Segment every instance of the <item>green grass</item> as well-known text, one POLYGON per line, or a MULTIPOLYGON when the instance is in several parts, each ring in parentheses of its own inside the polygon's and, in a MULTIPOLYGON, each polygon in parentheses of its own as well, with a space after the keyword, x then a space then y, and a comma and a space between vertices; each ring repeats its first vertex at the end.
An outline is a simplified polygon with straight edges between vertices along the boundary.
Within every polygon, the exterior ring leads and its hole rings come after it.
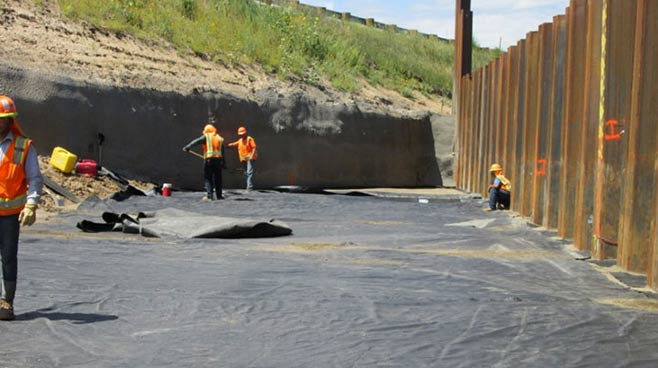
MULTIPOLYGON (((297 79, 314 85, 324 79, 329 80, 335 87, 347 91, 359 90, 361 80, 395 90, 411 98, 413 91, 447 96, 452 92, 453 45, 416 34, 396 33, 283 7, 270 7, 247 0, 58 0, 65 16, 112 30, 131 33, 140 38, 153 40, 164 39, 179 49, 205 54, 215 61, 227 63, 256 63, 283 79, 297 79)), ((492 51, 476 49, 474 54, 475 68, 485 64, 495 55, 492 51)))

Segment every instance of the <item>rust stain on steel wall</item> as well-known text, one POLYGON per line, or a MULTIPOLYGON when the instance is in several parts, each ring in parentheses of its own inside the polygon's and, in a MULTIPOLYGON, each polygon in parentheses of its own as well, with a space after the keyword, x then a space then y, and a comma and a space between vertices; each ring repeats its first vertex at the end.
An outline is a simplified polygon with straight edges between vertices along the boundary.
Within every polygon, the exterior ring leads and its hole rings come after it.
POLYGON ((576 190, 575 215, 575 227, 574 242, 577 248, 582 249, 593 250, 592 236, 593 232, 593 204, 595 179, 597 143, 599 111, 600 104, 601 58, 602 0, 588 0, 587 29, 587 42, 585 63, 584 106, 580 136, 579 150, 577 160, 578 180, 576 190))
MULTIPOLYGON (((509 48, 507 54, 506 71, 506 82, 507 88, 505 93, 506 105, 506 109, 503 124, 502 140, 501 142, 502 154, 499 159, 498 163, 502 164, 510 180, 514 180, 514 178, 510 177, 510 173, 507 169, 510 161, 510 157, 512 154, 510 137, 513 133, 511 127, 515 112, 515 95, 516 79, 519 73, 515 73, 518 57, 518 46, 515 45, 509 48)), ((512 201, 514 194, 514 189, 512 195, 512 201)), ((514 183, 512 183, 513 187, 514 188, 514 183)))
POLYGON ((497 81, 499 58, 497 58, 492 61, 489 73, 489 81, 490 85, 488 97, 488 105, 489 105, 487 122, 488 128, 488 134, 485 141, 486 145, 485 156, 483 160, 483 169, 484 173, 483 188, 483 194, 488 197, 488 186, 486 181, 489 177, 487 172, 489 164, 493 162, 494 156, 494 144, 497 132, 496 125, 496 111, 498 107, 496 103, 497 89, 498 83, 497 81))
POLYGON ((652 244, 656 241, 651 239, 651 223, 654 215, 653 210, 655 178, 655 161, 657 150, 658 125, 657 120, 658 108, 658 53, 658 4, 655 0, 638 0, 638 6, 632 94, 631 117, 628 129, 628 150, 624 186, 622 219, 618 260, 620 265, 626 269, 638 272, 646 272, 650 261, 653 257, 653 247, 648 247, 647 243, 652 244))
POLYGON ((635 25, 637 6, 637 0, 606 0, 604 9, 605 19, 605 34, 602 43, 604 54, 602 58, 602 71, 604 83, 601 90, 601 102, 598 125, 598 163, 594 205, 594 232, 597 238, 597 245, 594 255, 597 259, 613 258, 617 255, 618 233, 621 209, 622 183, 622 174, 624 170, 625 154, 627 147, 627 135, 621 133, 627 129, 630 117, 633 66, 634 42, 629 41, 635 39, 635 25))
POLYGON ((535 31, 530 33, 527 38, 528 42, 526 53, 526 69, 525 73, 526 77, 524 107, 524 131, 522 148, 520 153, 522 162, 520 167, 522 180, 519 180, 519 186, 522 186, 520 208, 520 213, 525 216, 532 216, 532 199, 534 183, 535 171, 536 137, 538 124, 538 107, 537 102, 540 87, 539 76, 539 33, 535 31))
POLYGON ((577 175, 578 146, 580 142, 580 136, 584 106, 583 102, 584 96, 583 86, 585 81, 585 58, 587 27, 587 0, 572 0, 567 13, 568 22, 567 61, 567 74, 565 104, 562 134, 562 165, 560 187, 560 207, 558 221, 558 234, 565 238, 572 238, 574 234, 576 185, 579 179, 577 175))
POLYGON ((482 185, 479 174, 480 168, 482 164, 482 141, 484 134, 485 94, 483 93, 486 75, 486 68, 482 68, 476 72, 477 78, 478 76, 476 89, 477 93, 477 112, 475 124, 476 133, 474 143, 473 141, 474 152, 473 152, 475 160, 472 169, 473 186, 472 189, 473 192, 480 193, 480 189, 482 185))
POLYGON ((544 206, 544 221, 543 225, 549 228, 557 228, 558 224, 558 214, 560 199, 560 175, 562 166, 561 161, 561 155, 562 143, 561 138, 564 112, 566 48, 567 36, 566 16, 563 15, 554 17, 553 36, 553 51, 554 59, 552 67, 552 74, 553 78, 550 87, 550 101, 548 109, 550 122, 547 133, 548 144, 547 159, 546 188, 546 196, 544 206))
POLYGON ((475 186, 475 192, 482 193, 484 192, 483 187, 487 183, 483 182, 487 179, 483 175, 484 157, 487 149, 486 142, 489 131, 487 122, 488 116, 488 111, 490 107, 488 96, 490 71, 491 67, 490 64, 481 69, 481 83, 479 96, 480 102, 479 107, 480 105, 478 124, 478 138, 475 144, 477 148, 476 164, 474 168, 475 186))
POLYGON ((490 162, 500 162, 504 151, 502 145, 504 144, 503 137, 505 133, 504 126, 507 104, 506 98, 507 84, 507 75, 506 70, 508 55, 506 54, 502 54, 499 60, 498 66, 497 77, 498 83, 496 93, 496 98, 495 103, 497 107, 496 116, 496 122, 495 126, 496 132, 494 143, 494 147, 493 156, 490 162))
POLYGON ((544 201, 546 186, 546 180, 548 161, 548 146, 549 140, 547 134, 549 130, 550 124, 549 118, 550 114, 550 101, 552 93, 553 67, 553 24, 542 24, 539 29, 539 52, 538 56, 539 64, 538 77, 539 81, 538 90, 538 95, 536 100, 537 110, 537 130, 534 145, 537 148, 534 156, 534 183, 532 193, 532 219, 535 224, 543 224, 544 212, 544 201))
POLYGON ((463 107, 465 100, 464 94, 467 90, 465 86, 464 76, 458 79, 459 86, 455 89, 458 94, 457 102, 459 101, 457 105, 457 123, 456 132, 455 155, 456 166, 455 171, 455 183, 457 187, 463 188, 463 172, 462 174, 464 160, 463 145, 465 117, 465 113, 463 107))
POLYGON ((467 94, 471 87, 466 83, 469 76, 465 76, 460 79, 459 104, 457 128, 458 139, 457 148, 457 168, 456 185, 461 188, 465 188, 465 173, 464 169, 466 158, 464 140, 465 142, 467 118, 466 106, 468 102, 467 94))
POLYGON ((521 154, 523 146, 525 103, 525 89, 526 77, 525 73, 526 63, 526 56, 527 40, 521 40, 518 44, 517 62, 515 66, 515 71, 517 75, 515 79, 516 84, 514 88, 514 97, 515 111, 514 111, 510 129, 509 144, 511 150, 508 163, 509 171, 513 185, 512 203, 512 207, 515 211, 520 212, 521 206, 521 199, 523 195, 523 189, 520 185, 522 181, 521 168, 523 164, 521 154))
POLYGON ((497 73, 499 62, 499 58, 495 58, 490 64, 491 67, 489 71, 489 85, 488 104, 489 108, 487 114, 488 133, 485 140, 486 149, 483 159, 483 166, 484 176, 482 192, 484 197, 488 198, 488 185, 487 181, 489 177, 487 172, 488 166, 494 159, 495 141, 497 132, 496 121, 496 111, 498 107, 496 104, 497 86, 497 73))
POLYGON ((468 109, 467 113, 468 117, 467 124, 465 148, 467 161, 465 163, 465 178, 466 180, 465 185, 468 191, 472 191, 472 169, 474 157, 472 153, 473 149, 473 143, 472 139, 474 136, 474 122, 476 118, 475 115, 475 100, 477 88, 476 77, 476 75, 472 76, 469 83, 470 85, 468 96, 468 109))
POLYGON ((466 163, 467 177, 467 188, 469 192, 475 192, 475 179, 473 175, 475 166, 476 165, 475 160, 477 160, 476 154, 477 148, 476 144, 478 136, 477 127, 479 120, 480 102, 479 98, 480 94, 480 82, 481 70, 473 72, 472 81, 472 86, 470 95, 471 101, 470 100, 469 123, 469 131, 467 144, 469 161, 466 163))

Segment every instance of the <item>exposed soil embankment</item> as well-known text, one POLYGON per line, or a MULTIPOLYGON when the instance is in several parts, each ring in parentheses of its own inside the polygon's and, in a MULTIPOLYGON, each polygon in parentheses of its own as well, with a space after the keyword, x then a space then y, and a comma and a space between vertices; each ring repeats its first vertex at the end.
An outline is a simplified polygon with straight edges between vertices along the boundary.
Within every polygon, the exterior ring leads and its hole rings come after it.
MULTIPOLYGON (((21 123, 41 152, 46 154, 56 146, 66 147, 83 158, 102 158, 102 164, 122 174, 144 180, 173 183, 180 187, 199 188, 201 184, 201 164, 198 159, 181 151, 181 147, 198 135, 210 115, 217 121, 220 133, 229 141, 235 140, 237 126, 245 125, 260 145, 256 184, 261 187, 292 184, 332 187, 361 186, 433 186, 442 184, 440 169, 449 174, 451 144, 441 144, 435 148, 435 142, 452 142, 452 121, 437 118, 445 107, 439 100, 420 96, 412 101, 392 92, 367 86, 357 94, 342 93, 326 85, 315 87, 278 79, 250 66, 222 66, 198 56, 177 51, 164 45, 63 20, 54 1, 45 1, 43 6, 34 6, 32 2, 9 0, 0 7, 0 31, 5 47, 0 49, 0 93, 14 96, 20 110, 21 123), (99 132, 107 138, 101 148, 97 143, 99 132)), ((226 187, 241 187, 243 182, 236 153, 227 148, 229 170, 225 172, 226 187)))

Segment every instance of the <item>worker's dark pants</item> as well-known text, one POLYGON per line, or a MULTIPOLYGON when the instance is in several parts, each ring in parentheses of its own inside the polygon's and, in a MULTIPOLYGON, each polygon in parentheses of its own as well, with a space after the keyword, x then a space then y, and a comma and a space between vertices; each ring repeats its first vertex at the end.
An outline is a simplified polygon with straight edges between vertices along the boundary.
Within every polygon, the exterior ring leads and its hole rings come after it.
POLYGON ((491 188, 489 194, 489 206, 491 210, 496 210, 497 204, 501 204, 505 208, 509 210, 511 197, 509 192, 501 189, 491 188))
POLYGON ((219 158, 211 158, 205 160, 204 171, 204 184, 208 199, 213 199, 213 192, 215 192, 217 199, 223 198, 222 195, 222 169, 223 159, 219 158))
POLYGON ((2 292, 2 298, 13 303, 16 287, 17 273, 17 258, 19 235, 19 229, 18 214, 7 216, 0 216, 0 254, 1 258, 3 283, 2 292))

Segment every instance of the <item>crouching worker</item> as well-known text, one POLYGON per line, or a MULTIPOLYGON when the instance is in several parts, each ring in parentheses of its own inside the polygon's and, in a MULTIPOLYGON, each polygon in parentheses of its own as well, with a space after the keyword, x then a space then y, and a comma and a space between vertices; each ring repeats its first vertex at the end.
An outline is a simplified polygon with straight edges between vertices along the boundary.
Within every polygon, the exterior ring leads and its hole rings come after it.
POLYGON ((491 176, 493 181, 489 188, 489 206, 488 211, 492 211, 498 209, 509 209, 511 197, 511 182, 504 176, 501 164, 493 163, 490 169, 491 176))
POLYGON ((0 320, 14 320, 14 310, 13 305, 17 282, 17 259, 20 225, 29 226, 35 222, 37 205, 39 201, 43 183, 37 159, 37 154, 30 139, 26 138, 19 127, 16 108, 14 102, 8 97, 0 95, 0 252, 2 271, 2 298, 0 302, 0 320))

